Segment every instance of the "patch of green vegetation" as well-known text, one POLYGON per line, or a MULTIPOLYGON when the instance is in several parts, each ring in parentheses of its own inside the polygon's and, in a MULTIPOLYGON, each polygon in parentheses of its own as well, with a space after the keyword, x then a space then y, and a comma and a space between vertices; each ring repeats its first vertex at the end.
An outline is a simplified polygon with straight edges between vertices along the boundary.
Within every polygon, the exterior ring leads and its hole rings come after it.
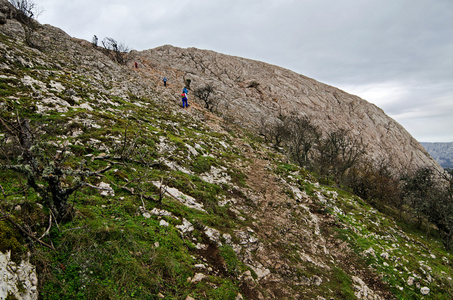
POLYGON ((123 298, 149 299, 160 293, 176 298, 183 297, 187 278, 193 275, 191 270, 192 260, 188 249, 177 230, 173 226, 167 227, 160 226, 158 220, 131 216, 125 211, 123 203, 109 208, 99 209, 93 206, 89 218, 82 217, 75 220, 61 229, 64 233, 54 233, 59 237, 53 241, 61 251, 55 252, 41 251, 37 259, 47 261, 52 268, 43 274, 45 281, 43 288, 43 299, 81 299, 105 297, 118 299, 123 298))
POLYGON ((11 251, 11 259, 17 263, 19 262, 21 258, 27 250, 23 245, 23 238, 13 226, 8 222, 4 220, 0 220, 0 252, 5 254, 7 251, 11 251))
POLYGON ((335 213, 337 218, 344 226, 336 229, 337 237, 347 242, 358 256, 363 257, 364 266, 372 267, 388 285, 392 294, 398 299, 423 299, 419 289, 415 285, 407 286, 407 278, 412 277, 422 286, 429 286, 432 295, 436 295, 436 299, 448 299, 448 295, 452 292, 452 283, 447 281, 441 284, 442 280, 442 274, 440 270, 445 263, 439 257, 450 257, 441 244, 433 239, 428 247, 426 238, 423 231, 411 229, 403 232, 399 226, 390 218, 373 209, 361 200, 354 196, 350 196, 337 201, 346 214, 335 213), (428 282, 436 277, 438 284, 433 285, 428 282), (436 252, 435 257, 430 251, 436 252))
POLYGON ((6 296, 5 300, 18 300, 20 299, 16 299, 18 298, 13 295, 15 294, 13 294, 9 292, 8 291, 7 298, 6 296))
POLYGON ((231 246, 227 245, 224 245, 219 248, 221 257, 224 259, 226 267, 227 272, 230 276, 235 277, 242 273, 246 271, 247 269, 246 265, 237 258, 236 254, 231 246))
POLYGON ((315 197, 315 194, 316 190, 313 185, 312 183, 306 181, 302 181, 304 182, 301 182, 301 186, 303 191, 305 191, 307 195, 311 197, 315 197))
POLYGON ((235 300, 239 292, 239 288, 230 280, 226 279, 221 279, 217 281, 219 282, 215 282, 219 285, 214 289, 207 287, 207 291, 206 293, 207 299, 224 300, 235 300))
POLYGON ((199 174, 207 172, 209 172, 211 168, 211 166, 217 166, 216 159, 210 156, 198 156, 193 162, 192 167, 192 169, 195 173, 199 174))
POLYGON ((276 170, 274 171, 278 174, 283 175, 287 175, 288 173, 298 171, 296 170, 300 169, 293 164, 284 163, 280 163, 279 165, 278 163, 276 170))
POLYGON ((238 169, 234 168, 230 168, 228 171, 228 175, 229 174, 231 178, 231 182, 241 187, 245 187, 247 186, 246 184, 247 176, 243 172, 238 169))
POLYGON ((329 277, 330 281, 326 283, 326 285, 330 293, 329 297, 333 297, 336 299, 356 299, 356 296, 354 295, 353 284, 352 278, 341 269, 336 267, 334 267, 329 277))

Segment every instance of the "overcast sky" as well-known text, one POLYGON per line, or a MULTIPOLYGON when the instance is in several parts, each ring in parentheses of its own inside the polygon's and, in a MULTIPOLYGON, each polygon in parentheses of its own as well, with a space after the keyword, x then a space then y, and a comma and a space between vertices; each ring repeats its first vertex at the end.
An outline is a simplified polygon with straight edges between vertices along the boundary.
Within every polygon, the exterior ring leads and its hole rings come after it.
POLYGON ((53 25, 62 29, 71 36, 91 41, 94 34, 101 40, 105 37, 111 37, 135 50, 145 50, 168 44, 180 47, 194 47, 262 61, 283 67, 356 95, 377 105, 407 129, 417 140, 425 142, 453 142, 453 0, 134 0, 74 0, 70 1, 54 0, 33 0, 43 10, 38 19, 40 23, 53 25))

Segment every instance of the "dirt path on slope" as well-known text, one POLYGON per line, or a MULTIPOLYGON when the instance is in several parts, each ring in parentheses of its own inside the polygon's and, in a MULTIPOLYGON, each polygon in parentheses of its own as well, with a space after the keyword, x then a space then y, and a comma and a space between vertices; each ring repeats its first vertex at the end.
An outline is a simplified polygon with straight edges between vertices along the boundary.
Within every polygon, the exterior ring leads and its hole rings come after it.
MULTIPOLYGON (((253 202, 255 206, 253 217, 255 219, 253 228, 262 245, 256 251, 256 259, 272 272, 269 276, 264 278, 260 283, 274 294, 275 299, 285 298, 292 299, 305 298, 304 294, 310 296, 310 290, 316 293, 317 286, 314 282, 315 277, 302 279, 296 276, 297 271, 311 265, 320 268, 321 273, 327 274, 333 258, 338 264, 336 265, 352 276, 358 276, 373 290, 377 299, 393 299, 387 288, 376 274, 367 268, 361 269, 360 258, 347 246, 345 242, 337 239, 335 232, 331 227, 332 220, 330 216, 316 213, 316 204, 312 206, 309 213, 300 207, 298 202, 287 194, 289 187, 273 170, 272 160, 266 160, 265 155, 261 151, 253 149, 242 142, 241 147, 242 153, 250 160, 250 164, 244 171, 247 176, 248 196, 253 202), (320 234, 313 233, 316 226, 321 230, 320 234), (302 258, 307 260, 301 263, 294 263, 302 258), (288 287, 302 285, 302 289, 288 287)), ((303 203, 307 208, 312 204, 303 203)), ((323 281, 330 280, 323 277, 323 281)))

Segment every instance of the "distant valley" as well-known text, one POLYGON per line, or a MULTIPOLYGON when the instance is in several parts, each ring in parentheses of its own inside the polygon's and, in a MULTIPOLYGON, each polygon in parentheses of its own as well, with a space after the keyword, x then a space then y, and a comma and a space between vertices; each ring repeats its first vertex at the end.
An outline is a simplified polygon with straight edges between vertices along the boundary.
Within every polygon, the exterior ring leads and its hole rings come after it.
POLYGON ((421 144, 436 161, 445 169, 449 168, 453 168, 453 142, 445 143, 440 142, 432 143, 426 142, 422 142, 421 144))

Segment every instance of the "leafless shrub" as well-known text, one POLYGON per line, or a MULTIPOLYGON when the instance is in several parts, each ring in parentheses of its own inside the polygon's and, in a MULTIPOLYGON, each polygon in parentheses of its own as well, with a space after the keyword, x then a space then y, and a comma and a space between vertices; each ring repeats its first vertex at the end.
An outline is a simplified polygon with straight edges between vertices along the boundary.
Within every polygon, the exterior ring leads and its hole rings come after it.
POLYGON ((203 87, 198 88, 194 91, 194 95, 200 99, 204 102, 204 107, 210 111, 213 112, 214 108, 217 106, 219 101, 213 97, 212 96, 212 95, 214 91, 214 87, 210 84, 208 84, 203 87))
POLYGON ((104 49, 105 54, 111 58, 114 61, 120 64, 124 65, 128 62, 126 53, 130 51, 129 47, 122 43, 117 42, 116 40, 110 37, 107 37, 102 40, 102 45, 104 49))
POLYGON ((85 178, 96 177, 110 168, 95 172, 87 170, 84 161, 74 169, 65 164, 66 156, 66 150, 54 149, 39 139, 33 131, 28 120, 19 118, 11 120, 7 120, 0 118, 0 130, 9 141, 0 143, 0 170, 8 170, 23 175, 26 180, 28 188, 33 189, 39 196, 41 203, 50 210, 57 221, 72 219, 72 207, 69 202, 69 197, 77 190, 81 187, 87 184, 85 178))
POLYGON ((333 180, 341 181, 346 171, 359 163, 360 159, 365 153, 365 146, 363 143, 361 138, 352 137, 348 131, 344 129, 340 129, 329 133, 323 138, 322 138, 317 146, 316 164, 319 172, 324 175, 333 176, 333 180))
POLYGON ((25 35, 25 40, 26 44, 32 47, 36 46, 32 41, 32 33, 37 29, 38 25, 35 19, 40 15, 41 11, 33 0, 10 0, 11 4, 17 9, 17 14, 16 19, 24 25, 25 35))

